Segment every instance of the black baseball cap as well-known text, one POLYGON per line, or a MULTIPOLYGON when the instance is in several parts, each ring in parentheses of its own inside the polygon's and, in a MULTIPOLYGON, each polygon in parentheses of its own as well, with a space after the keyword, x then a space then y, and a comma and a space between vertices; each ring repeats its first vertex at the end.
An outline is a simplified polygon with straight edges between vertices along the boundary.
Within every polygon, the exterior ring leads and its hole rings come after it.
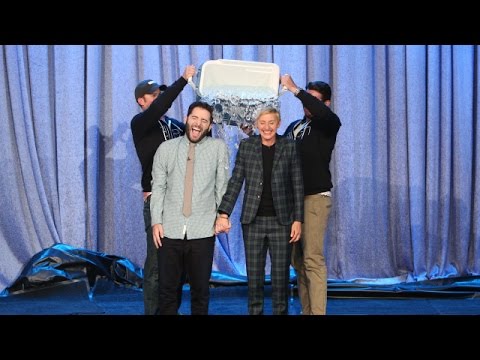
POLYGON ((150 79, 149 79, 141 81, 136 87, 135 90, 135 98, 136 100, 141 97, 142 97, 146 94, 150 94, 154 93, 158 88, 162 91, 166 89, 166 85, 160 85, 154 81, 150 79))

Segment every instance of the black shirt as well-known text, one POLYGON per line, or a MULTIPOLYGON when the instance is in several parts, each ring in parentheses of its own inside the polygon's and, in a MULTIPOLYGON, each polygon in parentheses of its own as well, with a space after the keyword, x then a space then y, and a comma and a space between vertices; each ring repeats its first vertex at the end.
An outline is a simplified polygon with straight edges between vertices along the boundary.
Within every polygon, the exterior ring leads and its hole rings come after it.
POLYGON ((302 89, 297 96, 302 102, 303 107, 307 108, 312 115, 311 119, 304 118, 291 123, 284 132, 284 136, 295 139, 299 147, 299 151, 302 163, 305 195, 310 195, 328 191, 333 187, 329 166, 336 139, 341 123, 337 115, 330 110, 323 102, 302 89), (292 133, 298 124, 301 128, 296 137, 292 133))
POLYGON ((160 122, 161 117, 166 113, 185 86, 187 82, 182 76, 180 78, 159 95, 146 110, 134 116, 131 122, 131 130, 136 151, 142 167, 142 175, 141 184, 144 192, 151 192, 151 187, 153 159, 156 151, 159 146, 163 141, 168 140, 169 136, 177 134, 183 135, 184 128, 184 124, 171 118, 165 119, 176 126, 174 129, 171 125, 168 130, 164 125, 169 125, 164 122, 160 122), (180 133, 177 128, 182 129, 180 133))
POLYGON ((273 165, 273 161, 275 152, 275 143, 271 146, 262 145, 263 174, 263 189, 259 206, 257 213, 257 216, 274 216, 276 215, 273 203, 273 200, 271 182, 273 165))

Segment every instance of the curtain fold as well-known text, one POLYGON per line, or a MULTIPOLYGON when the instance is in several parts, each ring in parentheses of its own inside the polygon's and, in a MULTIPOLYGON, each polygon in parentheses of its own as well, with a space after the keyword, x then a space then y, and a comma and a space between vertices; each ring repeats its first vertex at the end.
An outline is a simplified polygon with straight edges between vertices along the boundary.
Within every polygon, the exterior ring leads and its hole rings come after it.
MULTIPOLYGON (((130 132, 130 120, 140 110, 132 94, 137 82, 147 78, 169 85, 179 78, 187 64, 199 66, 208 60, 223 59, 269 62, 279 65, 281 74, 290 73, 298 86, 304 87, 308 81, 323 80, 332 86, 332 107, 342 121, 330 167, 333 178, 333 207, 325 241, 329 279, 334 280, 386 283, 480 274, 480 253, 479 104, 479 46, 461 45, 341 45, 2 45, 0 49, 0 167, 0 207, 0 289, 9 286, 34 254, 57 243, 124 257, 143 266, 146 249, 142 210, 141 171, 130 132)), ((213 269, 229 275, 246 276, 241 228, 238 219, 241 208, 241 197, 235 209, 234 227, 228 236, 218 236, 213 269)), ((304 116, 301 104, 290 92, 280 96, 281 134, 290 122, 304 116)), ((166 114, 182 121, 189 105, 198 96, 188 85, 166 114)), ((232 166, 236 149, 231 145, 232 166)))

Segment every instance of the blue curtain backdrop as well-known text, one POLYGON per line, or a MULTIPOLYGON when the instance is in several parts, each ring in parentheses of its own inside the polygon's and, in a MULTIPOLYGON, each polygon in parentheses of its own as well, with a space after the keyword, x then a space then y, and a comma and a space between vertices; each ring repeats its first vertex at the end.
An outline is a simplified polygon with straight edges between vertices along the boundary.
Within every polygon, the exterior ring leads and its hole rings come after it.
MULTIPOLYGON (((282 73, 290 73, 300 87, 313 80, 329 81, 333 90, 332 107, 342 121, 331 165, 333 177, 333 208, 327 233, 326 246, 329 280, 388 283, 480 274, 480 200, 478 96, 479 92, 479 52, 477 46, 423 45, 368 46, 236 45, 154 46, 58 45, 5 45, 0 47, 0 209, 0 289, 9 286, 34 254, 57 243, 126 257, 142 266, 146 247, 143 226, 140 168, 130 133, 130 120, 140 109, 134 99, 133 90, 138 81, 149 78, 168 85, 178 78, 187 64, 202 65, 206 60, 225 59, 271 62, 278 64, 282 73)), ((218 237, 213 270, 232 276, 246 275, 238 205, 231 235, 218 237)), ((303 110, 299 101, 289 93, 281 96, 282 132, 290 122, 302 116, 303 110)), ((188 106, 195 98, 194 90, 186 87, 167 114, 183 120, 188 106)))

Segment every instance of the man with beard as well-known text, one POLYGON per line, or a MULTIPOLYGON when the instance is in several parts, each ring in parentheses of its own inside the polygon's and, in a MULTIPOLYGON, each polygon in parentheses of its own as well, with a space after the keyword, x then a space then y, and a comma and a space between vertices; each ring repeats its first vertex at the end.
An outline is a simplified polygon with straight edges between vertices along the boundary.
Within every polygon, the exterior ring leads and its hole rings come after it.
POLYGON ((191 294, 191 315, 207 315, 209 302, 209 283, 212 267, 215 239, 214 226, 218 207, 226 190, 229 174, 229 157, 227 145, 221 140, 206 136, 212 127, 213 117, 213 107, 204 102, 196 101, 189 106, 185 122, 185 135, 162 143, 155 154, 152 171, 152 193, 151 202, 152 232, 155 245, 159 250, 160 299, 160 315, 177 314, 178 302, 177 289, 182 280, 182 273, 186 272, 189 281, 191 294))

